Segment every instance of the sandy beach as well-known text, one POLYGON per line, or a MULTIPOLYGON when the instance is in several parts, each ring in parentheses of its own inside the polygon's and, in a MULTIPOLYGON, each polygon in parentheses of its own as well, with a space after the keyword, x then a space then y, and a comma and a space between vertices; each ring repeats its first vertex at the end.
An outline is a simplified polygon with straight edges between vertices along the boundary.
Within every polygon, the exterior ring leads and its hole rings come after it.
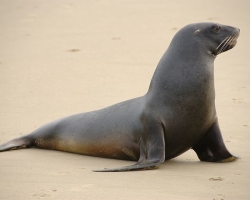
POLYGON ((186 24, 207 21, 216 22, 241 28, 241 34, 235 48, 218 56, 215 62, 216 107, 223 137, 227 147, 231 152, 240 156, 237 161, 229 163, 214 163, 200 162, 194 151, 191 150, 172 160, 165 162, 159 169, 153 170, 116 173, 94 173, 93 169, 111 168, 134 164, 134 162, 93 157, 48 150, 28 149, 0 153, 0 199, 105 199, 126 200, 124 199, 161 200, 165 199, 196 200, 204 199, 209 200, 250 199, 250 63, 249 59, 250 35, 250 1, 219 0, 165 1, 160 0, 150 1, 131 1, 97 0, 93 1, 65 0, 42 1, 26 0, 15 1, 1 0, 0 5, 0 113, 0 143, 29 133, 39 126, 56 119, 73 114, 95 110, 132 98, 142 96, 147 92, 151 78, 159 60, 167 48, 174 34, 186 24))

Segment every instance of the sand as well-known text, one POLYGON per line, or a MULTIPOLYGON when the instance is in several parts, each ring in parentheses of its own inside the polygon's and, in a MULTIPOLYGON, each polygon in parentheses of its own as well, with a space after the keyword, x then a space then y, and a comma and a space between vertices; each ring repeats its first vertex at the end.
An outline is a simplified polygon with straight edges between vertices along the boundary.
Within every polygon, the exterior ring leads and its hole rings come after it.
POLYGON ((176 32, 186 24, 204 21, 213 21, 238 27, 242 30, 237 46, 216 58, 215 67, 216 102, 219 120, 225 142, 230 151, 240 156, 238 161, 224 164, 200 162, 195 153, 191 150, 173 160, 165 162, 158 170, 117 173, 93 173, 92 169, 116 167, 133 164, 134 162, 99 158, 54 151, 30 149, 0 153, 0 199, 168 199, 206 199, 210 200, 217 199, 250 199, 250 63, 249 58, 250 36, 250 4, 248 0, 236 1, 232 0, 172 1, 132 1, 96 0, 91 1, 63 0, 44 1, 24 0, 17 1, 1 0, 0 5, 0 112, 0 143, 28 133, 41 125, 58 118, 73 114, 102 108, 115 103, 143 95, 146 93, 153 73, 158 62, 176 32))

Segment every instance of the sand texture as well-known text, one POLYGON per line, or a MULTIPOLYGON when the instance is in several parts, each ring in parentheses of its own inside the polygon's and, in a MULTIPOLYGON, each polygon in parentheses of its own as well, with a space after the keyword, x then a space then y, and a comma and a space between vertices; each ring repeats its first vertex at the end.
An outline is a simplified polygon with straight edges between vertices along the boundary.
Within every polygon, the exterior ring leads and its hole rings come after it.
POLYGON ((219 56, 215 62, 216 105, 219 120, 225 142, 229 150, 241 157, 238 161, 224 164, 200 162, 195 153, 191 150, 180 156, 163 164, 156 170, 116 173, 94 173, 91 169, 111 168, 134 164, 134 162, 99 158, 54 151, 35 149, 27 149, 0 153, 0 199, 103 199, 112 199, 119 200, 128 199, 159 200, 164 199, 221 200, 250 199, 250 52, 250 0, 218 0, 169 1, 155 0, 140 1, 88 0, 0 0, 0 7, 0 135, 0 144, 27 133, 40 126, 55 119, 77 113, 99 109, 129 99, 143 95, 147 92, 150 81, 157 64, 176 32, 186 24, 205 21, 212 21, 241 28, 241 34, 235 48, 219 56))

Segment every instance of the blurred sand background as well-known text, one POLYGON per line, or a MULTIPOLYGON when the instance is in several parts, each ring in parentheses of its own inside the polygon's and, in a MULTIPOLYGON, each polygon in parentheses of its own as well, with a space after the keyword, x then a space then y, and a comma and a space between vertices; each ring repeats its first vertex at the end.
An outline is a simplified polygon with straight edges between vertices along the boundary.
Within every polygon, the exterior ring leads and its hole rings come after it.
POLYGON ((0 143, 30 132, 41 125, 58 118, 77 113, 99 109, 121 101, 144 95, 148 88, 152 76, 158 62, 176 32, 186 24, 205 21, 211 21, 238 27, 241 31, 237 46, 233 49, 219 56, 215 63, 216 104, 222 133, 228 149, 242 158, 232 163, 221 164, 200 162, 195 153, 191 150, 175 159, 165 162, 158 170, 118 173, 93 173, 92 169, 110 168, 133 164, 133 162, 91 157, 61 152, 35 149, 29 149, 0 153, 0 199, 172 199, 209 199, 250 199, 250 52, 250 0, 212 0, 138 1, 91 0, 87 1, 73 0, 0 0, 0 7, 0 135, 0 143))

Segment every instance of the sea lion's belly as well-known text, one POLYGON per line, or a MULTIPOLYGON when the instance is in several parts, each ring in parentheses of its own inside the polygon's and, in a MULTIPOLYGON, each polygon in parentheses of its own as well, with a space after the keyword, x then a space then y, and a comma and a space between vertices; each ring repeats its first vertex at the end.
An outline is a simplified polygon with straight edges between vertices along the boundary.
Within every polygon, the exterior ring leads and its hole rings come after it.
POLYGON ((140 134, 143 126, 140 120, 140 98, 128 101, 100 110, 78 114, 64 118, 46 125, 36 132, 38 132, 36 139, 36 146, 40 148, 51 149, 86 155, 119 159, 132 160, 138 160, 140 152, 139 143, 140 134), (48 132, 48 134, 44 134, 44 132, 48 132))

